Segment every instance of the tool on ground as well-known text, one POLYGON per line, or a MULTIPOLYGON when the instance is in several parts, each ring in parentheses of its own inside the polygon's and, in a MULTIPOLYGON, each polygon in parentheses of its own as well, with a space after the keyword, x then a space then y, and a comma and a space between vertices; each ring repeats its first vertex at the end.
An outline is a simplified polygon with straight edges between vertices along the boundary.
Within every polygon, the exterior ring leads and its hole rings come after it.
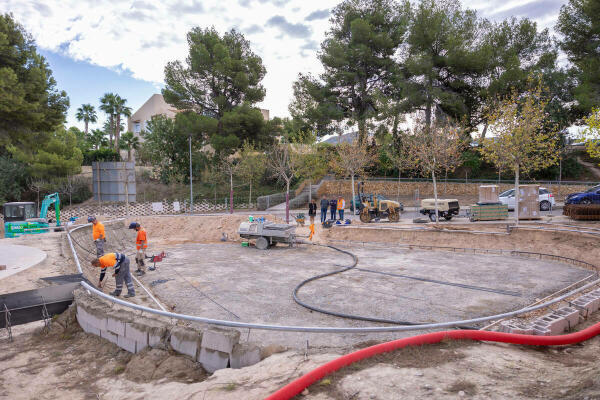
POLYGON ((149 257, 147 256, 146 258, 150 260, 153 264, 149 269, 150 271, 154 271, 156 268, 156 263, 161 261, 168 256, 166 254, 163 250, 161 253, 157 255, 153 255, 149 257))

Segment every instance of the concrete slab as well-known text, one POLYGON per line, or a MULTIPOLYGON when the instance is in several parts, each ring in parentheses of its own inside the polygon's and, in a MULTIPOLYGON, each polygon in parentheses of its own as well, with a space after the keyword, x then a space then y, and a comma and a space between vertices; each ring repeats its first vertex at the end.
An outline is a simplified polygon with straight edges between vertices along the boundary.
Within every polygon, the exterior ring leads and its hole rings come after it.
POLYGON ((6 270, 0 270, 0 280, 7 277, 15 274, 36 265, 45 260, 47 256, 46 252, 33 247, 20 245, 4 244, 0 244, 0 254, 2 254, 2 259, 1 264, 6 265, 6 270))
MULTIPOLYGON (((500 313, 520 308, 589 275, 589 271, 557 262, 506 256, 413 250, 383 246, 379 248, 345 247, 359 258, 359 268, 377 271, 352 270, 309 283, 298 293, 302 299, 317 306, 344 313, 415 322, 439 322, 465 319, 500 313), (388 274, 402 275, 439 281, 416 280, 388 274), (480 289, 453 286, 448 283, 476 286, 480 289), (517 292, 518 296, 511 296, 494 290, 517 292)), ((176 304, 177 312, 225 320, 312 326, 377 326, 382 324, 337 318, 308 310, 294 303, 291 293, 298 283, 315 275, 338 269, 351 263, 351 257, 330 249, 316 246, 301 246, 294 248, 279 246, 263 251, 234 244, 201 244, 188 243, 165 249, 169 254, 150 278, 147 273, 141 280, 147 283, 160 279, 173 279, 153 287, 154 293, 167 304, 176 304)), ((260 345, 274 344, 302 349, 307 346, 346 347, 370 340, 388 340, 413 335, 415 332, 395 333, 334 335, 251 330, 242 332, 242 342, 252 341, 260 345)))

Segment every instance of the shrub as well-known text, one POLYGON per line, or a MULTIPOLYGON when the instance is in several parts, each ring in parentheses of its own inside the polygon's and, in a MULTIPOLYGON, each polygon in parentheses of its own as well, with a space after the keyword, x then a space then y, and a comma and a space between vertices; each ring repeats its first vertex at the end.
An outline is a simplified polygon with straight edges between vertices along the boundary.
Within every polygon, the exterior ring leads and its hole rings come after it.
POLYGON ((97 150, 92 150, 85 152, 84 156, 83 165, 90 165, 94 162, 102 161, 100 162, 109 161, 121 161, 121 157, 119 153, 113 149, 109 148, 101 148, 97 150))

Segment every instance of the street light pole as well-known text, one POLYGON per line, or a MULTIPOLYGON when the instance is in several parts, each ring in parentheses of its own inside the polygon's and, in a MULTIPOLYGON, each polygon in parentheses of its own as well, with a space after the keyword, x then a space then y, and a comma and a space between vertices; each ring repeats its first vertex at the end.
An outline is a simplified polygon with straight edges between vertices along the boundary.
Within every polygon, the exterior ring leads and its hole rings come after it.
POLYGON ((192 170, 192 153, 191 134, 189 137, 189 165, 190 185, 190 213, 193 213, 193 191, 192 170))

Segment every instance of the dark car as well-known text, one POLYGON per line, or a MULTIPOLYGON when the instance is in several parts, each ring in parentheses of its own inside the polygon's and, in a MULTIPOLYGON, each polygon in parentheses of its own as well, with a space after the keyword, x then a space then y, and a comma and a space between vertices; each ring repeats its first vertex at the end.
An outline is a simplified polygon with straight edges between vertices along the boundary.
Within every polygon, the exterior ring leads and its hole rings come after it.
MULTIPOLYGON (((357 205, 358 211, 360 211, 363 207, 361 200, 360 202, 360 197, 361 196, 357 195, 355 197, 355 201, 357 205)), ((376 195, 376 197, 379 201, 384 200, 388 200, 385 196, 381 195, 376 195)), ((350 204, 350 211, 354 213, 354 207, 352 201, 350 204)), ((401 212, 403 212, 404 211, 403 204, 399 202, 399 207, 401 212)), ((371 196, 373 195, 369 195, 367 196, 371 196)), ((359 212, 355 213, 358 214, 358 213, 359 212)))
POLYGON ((600 204, 600 184, 589 189, 584 192, 570 194, 566 197, 565 204, 600 204))

